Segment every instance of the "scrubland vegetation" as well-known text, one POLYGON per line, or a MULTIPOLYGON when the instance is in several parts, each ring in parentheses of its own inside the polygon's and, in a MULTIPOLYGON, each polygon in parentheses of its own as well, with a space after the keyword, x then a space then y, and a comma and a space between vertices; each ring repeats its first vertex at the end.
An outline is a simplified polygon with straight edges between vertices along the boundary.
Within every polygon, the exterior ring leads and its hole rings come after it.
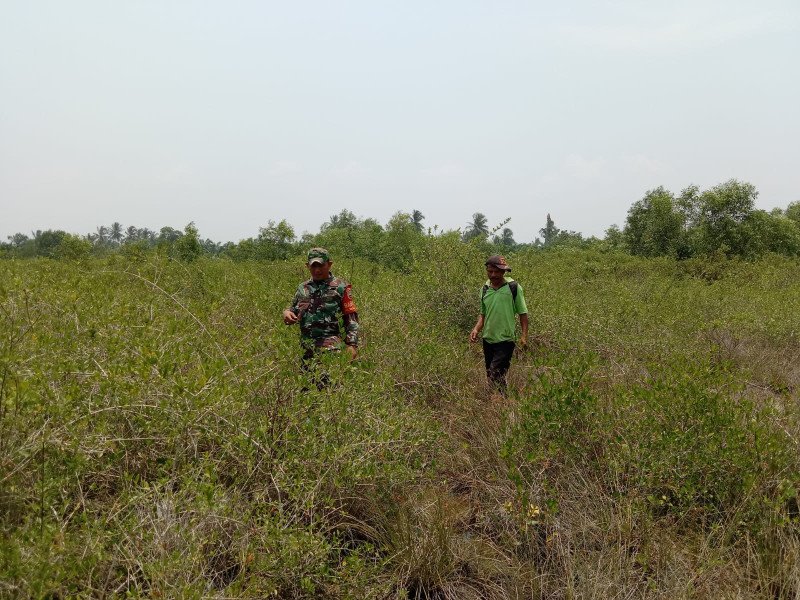
POLYGON ((800 261, 771 254, 749 264, 721 253, 681 261, 591 250, 523 250, 507 257, 525 291, 531 319, 532 347, 512 364, 509 399, 493 397, 485 385, 480 349, 466 342, 475 317, 487 247, 452 236, 431 236, 406 246, 401 263, 348 257, 334 263, 334 273, 352 282, 364 332, 361 356, 352 366, 330 358, 331 387, 302 393, 308 382, 298 368, 298 332, 283 325, 279 316, 305 273, 301 256, 287 261, 178 260, 155 253, 129 253, 77 260, 7 260, 0 262, 0 597, 382 598, 796 598, 800 592, 800 409, 800 261))

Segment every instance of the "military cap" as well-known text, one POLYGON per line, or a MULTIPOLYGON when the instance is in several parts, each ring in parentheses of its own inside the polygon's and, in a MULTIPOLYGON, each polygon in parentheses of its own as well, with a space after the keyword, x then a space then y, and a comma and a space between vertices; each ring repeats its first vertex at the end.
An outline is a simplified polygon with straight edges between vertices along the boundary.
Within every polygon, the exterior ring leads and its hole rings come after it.
POLYGON ((317 247, 318 248, 313 248, 308 252, 307 261, 309 264, 313 264, 317 263, 322 264, 326 263, 330 261, 329 253, 326 249, 317 247))

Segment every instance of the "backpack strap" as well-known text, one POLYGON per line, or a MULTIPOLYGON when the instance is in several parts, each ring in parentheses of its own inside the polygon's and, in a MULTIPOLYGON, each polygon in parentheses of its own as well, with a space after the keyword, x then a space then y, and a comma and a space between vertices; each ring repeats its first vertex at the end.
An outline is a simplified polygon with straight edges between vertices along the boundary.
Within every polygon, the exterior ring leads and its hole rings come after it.
POLYGON ((512 295, 512 299, 515 306, 518 289, 518 285, 516 281, 512 281, 508 283, 512 295))
MULTIPOLYGON (((515 306, 518 289, 518 284, 515 280, 507 283, 508 284, 512 297, 512 301, 515 306)), ((488 285, 484 284, 481 295, 481 300, 483 300, 488 289, 488 285)))

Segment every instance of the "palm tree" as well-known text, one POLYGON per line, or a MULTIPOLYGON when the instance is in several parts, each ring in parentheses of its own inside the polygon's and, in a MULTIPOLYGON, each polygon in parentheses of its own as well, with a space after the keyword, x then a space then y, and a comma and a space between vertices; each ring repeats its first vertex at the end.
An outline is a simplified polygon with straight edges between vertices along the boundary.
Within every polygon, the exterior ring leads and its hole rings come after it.
POLYGON ((121 240, 123 236, 122 225, 118 222, 114 222, 111 226, 109 235, 110 239, 118 245, 121 240))
POLYGON ((105 226, 98 226, 95 241, 98 244, 102 246, 106 244, 108 240, 108 228, 105 226))
POLYGON ((423 227, 422 222, 425 218, 421 211, 414 209, 411 214, 411 222, 418 233, 423 233, 423 227))
POLYGON ((509 228, 504 228, 501 235, 500 240, 500 245, 507 247, 513 247, 516 243, 513 237, 513 231, 509 228))
POLYGON ((471 223, 469 222, 464 234, 464 240, 467 241, 473 238, 483 235, 488 235, 489 231, 486 216, 478 212, 473 214, 471 223))
POLYGON ((131 243, 137 241, 139 238, 139 230, 134 226, 130 226, 126 229, 125 236, 125 243, 131 243))

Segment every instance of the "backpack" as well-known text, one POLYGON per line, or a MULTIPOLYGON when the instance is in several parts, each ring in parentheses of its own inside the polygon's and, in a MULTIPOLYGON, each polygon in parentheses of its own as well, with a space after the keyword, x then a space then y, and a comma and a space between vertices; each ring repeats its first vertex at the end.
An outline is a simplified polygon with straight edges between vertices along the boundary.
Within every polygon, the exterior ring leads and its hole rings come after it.
MULTIPOLYGON (((512 296, 512 302, 515 306, 518 288, 518 281, 511 281, 507 282, 512 296)), ((482 302, 488 289, 488 284, 484 284, 481 295, 481 300, 482 302)))

